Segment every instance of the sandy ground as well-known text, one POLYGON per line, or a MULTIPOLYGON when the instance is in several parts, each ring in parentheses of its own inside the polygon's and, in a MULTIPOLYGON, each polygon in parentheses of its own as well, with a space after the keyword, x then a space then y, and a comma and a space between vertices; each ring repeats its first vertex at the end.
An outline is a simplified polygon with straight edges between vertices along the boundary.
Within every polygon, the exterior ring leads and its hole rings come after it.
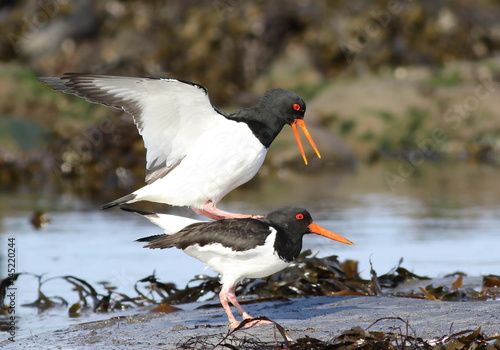
MULTIPOLYGON (((268 316, 285 328, 290 338, 297 339, 307 336, 324 340, 329 340, 341 332, 357 326, 367 328, 378 319, 399 317, 407 321, 410 326, 409 335, 430 339, 464 330, 481 328, 488 336, 500 333, 500 301, 474 302, 445 302, 395 297, 337 296, 330 296, 264 302, 246 305, 245 309, 254 316, 261 315, 268 316)), ((170 314, 152 313, 145 310, 137 310, 133 316, 120 316, 116 314, 108 320, 81 324, 62 330, 44 333, 16 340, 16 343, 0 342, 0 347, 7 349, 83 349, 108 350, 125 348, 129 350, 150 349, 177 349, 181 343, 193 337, 200 336, 208 336, 204 340, 211 344, 217 344, 228 332, 227 319, 221 307, 197 309, 201 304, 196 303, 181 306, 182 310, 170 314)), ((273 325, 263 325, 235 332, 234 337, 255 337, 262 341, 284 340, 273 325)), ((369 330, 394 331, 394 326, 404 333, 406 329, 405 323, 399 320, 391 319, 376 323, 369 330)))

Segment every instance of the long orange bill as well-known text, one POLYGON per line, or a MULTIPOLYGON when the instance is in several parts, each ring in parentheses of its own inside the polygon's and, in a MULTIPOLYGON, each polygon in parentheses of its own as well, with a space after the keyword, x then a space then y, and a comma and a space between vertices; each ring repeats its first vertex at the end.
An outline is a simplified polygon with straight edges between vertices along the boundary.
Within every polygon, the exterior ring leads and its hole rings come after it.
POLYGON ((311 232, 314 233, 324 236, 330 239, 335 240, 339 242, 351 245, 354 245, 354 243, 341 236, 322 227, 318 225, 313 222, 308 226, 311 232))
POLYGON ((318 157, 321 158, 321 155, 307 128, 303 119, 297 119, 291 124, 294 134, 295 138, 302 156, 305 163, 307 165, 308 163, 302 144, 299 133, 298 132, 297 124, 298 124, 304 133, 309 142, 315 151, 318 157))

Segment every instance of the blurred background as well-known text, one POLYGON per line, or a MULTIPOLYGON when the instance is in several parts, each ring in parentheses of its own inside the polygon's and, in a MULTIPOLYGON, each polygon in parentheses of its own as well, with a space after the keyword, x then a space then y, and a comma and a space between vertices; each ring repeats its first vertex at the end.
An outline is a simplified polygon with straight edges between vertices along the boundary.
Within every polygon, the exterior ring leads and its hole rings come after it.
MULTIPOLYGON (((40 1, 3 1, 0 5, 0 159, 0 276, 6 276, 7 238, 16 237, 17 271, 51 275, 72 274, 93 283, 104 280, 126 291, 132 289, 133 282, 155 270, 160 278, 184 285, 194 274, 203 272, 201 264, 177 252, 154 252, 141 249, 133 240, 160 230, 137 216, 115 210, 100 212, 99 205, 134 191, 144 184, 145 150, 130 115, 53 91, 36 80, 40 76, 58 76, 66 72, 172 77, 192 81, 207 87, 213 104, 225 112, 255 104, 263 92, 272 87, 290 88, 302 96, 308 105, 305 119, 324 159, 316 159, 313 152, 307 153, 311 164, 304 166, 288 126, 271 147, 264 165, 253 180, 225 197, 218 206, 231 211, 264 213, 284 205, 305 205, 318 223, 358 243, 353 247, 336 245, 311 236, 304 243, 322 256, 336 254, 341 259, 358 259, 362 276, 368 277, 370 258, 377 272, 386 272, 404 258, 403 266, 416 273, 436 276, 459 271, 475 275, 500 273, 500 212, 499 159, 500 151, 500 5, 494 0, 466 1, 437 0, 273 1, 217 0, 205 1, 86 1, 44 0, 40 1), (185 269, 173 271, 169 261, 181 262, 185 269)), ((141 203, 142 208, 193 216, 189 210, 141 203)), ((36 288, 20 278, 27 285, 20 301, 30 302, 36 297, 36 288)), ((61 292, 47 284, 48 294, 61 292)))

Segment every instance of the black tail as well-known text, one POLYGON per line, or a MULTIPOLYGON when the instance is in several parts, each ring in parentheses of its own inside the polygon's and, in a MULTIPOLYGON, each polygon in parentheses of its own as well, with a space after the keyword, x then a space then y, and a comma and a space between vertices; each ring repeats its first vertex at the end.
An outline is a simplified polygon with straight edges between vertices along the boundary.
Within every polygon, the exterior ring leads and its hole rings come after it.
POLYGON ((163 237, 168 236, 165 234, 158 234, 160 235, 156 235, 145 237, 135 240, 135 242, 152 242, 163 237))
POLYGON ((108 203, 101 206, 102 211, 103 210, 117 206, 122 204, 127 203, 135 199, 137 195, 133 194, 128 194, 130 195, 127 195, 118 199, 108 203))
POLYGON ((135 213, 144 216, 157 216, 157 214, 153 212, 136 209, 128 207, 125 207, 121 206, 120 209, 124 211, 135 213))
MULTIPOLYGON (((125 211, 130 212, 144 216, 157 216, 157 214, 153 212, 136 209, 127 207, 120 207, 120 209, 125 211)), ((156 235, 140 238, 136 240, 134 241, 136 242, 152 242, 167 236, 166 234, 158 234, 160 235, 156 235)), ((149 245, 144 246, 149 248, 149 245)))
POLYGON ((179 234, 173 235, 161 234, 159 235, 155 235, 141 238, 136 240, 136 242, 148 242, 143 248, 158 249, 165 249, 175 247, 179 240, 179 234))

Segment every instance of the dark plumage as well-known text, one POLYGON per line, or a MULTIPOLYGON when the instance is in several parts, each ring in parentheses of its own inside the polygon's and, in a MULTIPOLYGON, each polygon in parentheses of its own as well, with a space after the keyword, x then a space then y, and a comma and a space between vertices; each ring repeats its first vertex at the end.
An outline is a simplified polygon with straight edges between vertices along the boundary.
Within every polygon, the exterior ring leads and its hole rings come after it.
POLYGON ((144 247, 154 249, 164 249, 174 247, 183 250, 192 245, 196 244, 202 247, 209 244, 218 243, 235 251, 243 251, 254 248, 259 245, 263 245, 269 233, 269 225, 262 221, 248 218, 240 219, 227 219, 210 222, 208 223, 204 222, 191 224, 174 235, 166 235, 166 234, 142 238, 136 241, 141 242, 150 242, 144 247))

